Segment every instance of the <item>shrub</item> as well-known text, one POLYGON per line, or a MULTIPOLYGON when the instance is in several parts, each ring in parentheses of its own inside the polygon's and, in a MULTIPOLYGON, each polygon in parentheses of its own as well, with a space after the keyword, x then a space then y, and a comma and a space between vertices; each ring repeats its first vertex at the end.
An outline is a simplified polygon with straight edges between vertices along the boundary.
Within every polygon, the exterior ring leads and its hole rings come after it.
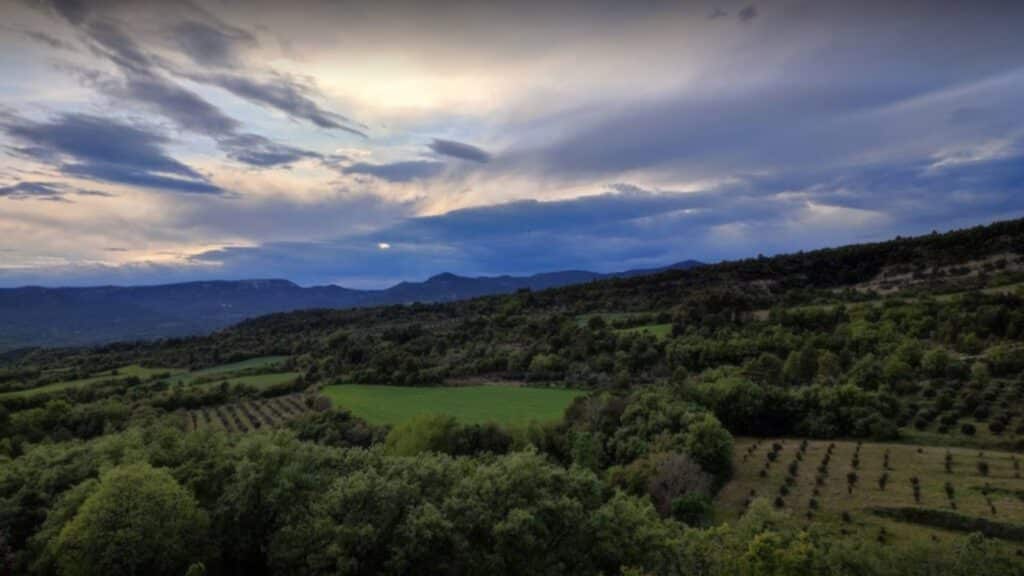
POLYGON ((963 532, 979 532, 985 536, 1018 542, 1024 542, 1024 526, 993 521, 984 518, 964 516, 958 513, 943 510, 912 507, 902 507, 900 508, 869 508, 870 512, 878 516, 938 528, 963 532))
POLYGON ((678 453, 668 453, 651 457, 652 461, 656 463, 655 471, 648 483, 648 493, 657 511, 664 516, 673 515, 675 503, 678 499, 690 497, 695 498, 706 497, 710 494, 713 480, 697 463, 686 454, 678 453))
POLYGON ((711 517, 713 506, 710 497, 705 494, 688 494, 673 500, 672 505, 671 516, 677 520, 685 524, 693 527, 697 527, 706 525, 711 517))

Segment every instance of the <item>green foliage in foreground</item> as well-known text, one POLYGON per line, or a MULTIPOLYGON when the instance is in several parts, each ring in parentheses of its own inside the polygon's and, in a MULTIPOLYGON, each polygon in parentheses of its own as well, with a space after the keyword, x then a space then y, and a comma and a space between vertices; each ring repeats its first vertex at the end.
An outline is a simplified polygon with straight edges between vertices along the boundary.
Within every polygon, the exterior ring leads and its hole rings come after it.
POLYGON ((481 424, 491 422, 509 425, 525 424, 534 421, 541 422, 558 420, 574 398, 582 396, 583 392, 572 390, 490 386, 419 388, 389 386, 342 385, 326 387, 323 392, 335 405, 349 411, 373 424, 400 424, 420 415, 431 414, 451 415, 463 424, 481 424))
POLYGON ((204 549, 208 549, 208 521, 205 513, 199 509, 194 497, 186 490, 164 469, 156 469, 142 463, 120 466, 102 475, 98 483, 86 481, 91 493, 84 501, 71 521, 64 526, 52 543, 52 556, 60 573, 69 575, 110 574, 129 574, 174 575, 183 573, 194 558, 204 556, 204 549))
POLYGON ((287 431, 236 436, 201 432, 186 435, 157 423, 86 442, 40 445, 0 468, 0 531, 12 549, 14 574, 182 574, 203 565, 207 574, 410 574, 425 570, 437 574, 546 574, 879 575, 900 574, 984 576, 1022 573, 1019 561, 991 542, 975 535, 950 546, 926 543, 898 547, 860 539, 838 540, 814 531, 802 531, 760 499, 734 524, 698 530, 659 516, 650 500, 613 489, 600 475, 578 466, 563 467, 531 449, 500 456, 453 457, 436 453, 392 457, 385 450, 335 447, 300 441, 287 431))

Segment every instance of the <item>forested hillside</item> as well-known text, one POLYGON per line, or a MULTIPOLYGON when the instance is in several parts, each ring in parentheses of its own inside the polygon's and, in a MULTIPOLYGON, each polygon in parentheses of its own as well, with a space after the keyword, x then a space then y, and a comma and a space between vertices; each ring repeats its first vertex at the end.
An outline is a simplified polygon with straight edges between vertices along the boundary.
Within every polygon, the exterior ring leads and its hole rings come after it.
POLYGON ((42 287, 0 288, 0 352, 38 346, 54 347, 96 345, 116 341, 145 340, 206 334, 250 318, 272 313, 321 308, 341 309, 421 302, 447 302, 495 294, 508 294, 520 289, 539 290, 613 277, 626 278, 671 269, 689 269, 701 264, 694 261, 684 261, 660 269, 636 270, 610 274, 571 270, 525 276, 465 277, 447 273, 438 274, 422 282, 402 282, 383 290, 358 290, 332 285, 304 287, 279 279, 192 282, 152 286, 42 287))
POLYGON ((10 573, 73 574, 83 565, 108 574, 407 574, 1024 574, 1024 490, 1017 455, 1024 441, 1024 220, 954 232, 723 264, 447 303, 275 314, 247 321, 209 336, 83 348, 30 350, 4 357, 0 380, 0 560, 10 573), (488 423, 488 397, 514 407, 488 423), (389 412, 367 410, 382 403, 402 405, 389 412), (402 394, 420 388, 436 389, 433 396, 402 394))

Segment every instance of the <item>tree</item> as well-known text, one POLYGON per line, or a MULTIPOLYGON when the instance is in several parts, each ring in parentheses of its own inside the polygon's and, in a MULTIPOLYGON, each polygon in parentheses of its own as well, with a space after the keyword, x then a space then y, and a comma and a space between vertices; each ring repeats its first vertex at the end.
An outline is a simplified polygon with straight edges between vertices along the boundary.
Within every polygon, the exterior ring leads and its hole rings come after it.
POLYGON ((975 362, 971 368, 971 379, 973 383, 979 386, 985 386, 990 382, 991 378, 990 372, 987 364, 982 362, 975 362))
POLYGON ((748 365, 745 370, 748 376, 759 383, 774 386, 782 385, 783 380, 783 362, 776 355, 769 353, 763 353, 748 365))
POLYGON ((704 470, 716 476, 719 481, 724 481, 731 475, 732 469, 733 441, 732 436, 712 414, 707 414, 692 423, 688 431, 686 441, 686 448, 689 453, 704 470))
POLYGON ((910 380, 913 375, 913 367, 897 355, 893 354, 887 358, 883 368, 883 373, 886 380, 891 384, 898 384, 910 380))
POLYGON ((842 372, 842 366, 839 357, 835 354, 829 351, 824 351, 818 356, 817 363, 817 379, 823 382, 830 383, 834 383, 838 378, 842 372))
POLYGON ((426 451, 441 452, 446 452, 459 427, 458 423, 453 417, 439 414, 429 414, 415 417, 391 430, 386 439, 387 451, 391 454, 405 456, 415 455, 426 451))
POLYGON ((918 366, 922 360, 923 351, 919 340, 912 338, 905 338, 893 354, 912 367, 918 366))
POLYGON ((116 575, 125 574, 182 575, 196 561, 206 556, 208 520, 190 493, 180 486, 166 470, 154 468, 146 464, 132 464, 118 467, 103 475, 98 487, 85 501, 74 517, 60 532, 57 543, 59 572, 66 575, 84 575, 95 574, 116 575))
POLYGON ((943 348, 932 348, 922 357, 921 366, 925 373, 932 378, 939 378, 945 375, 948 366, 950 361, 949 355, 943 348))
POLYGON ((600 435, 585 431, 576 431, 571 434, 571 451, 572 463, 594 471, 600 470, 603 457, 603 448, 600 435))
POLYGON ((788 356, 783 369, 784 378, 788 383, 797 385, 810 383, 817 372, 818 368, 818 351, 809 343, 798 351, 794 350, 788 356))
POLYGON ((669 516, 673 511, 674 502, 685 496, 702 496, 707 497, 710 492, 712 484, 712 478, 701 467, 698 463, 685 454, 677 453, 670 453, 651 456, 657 462, 655 470, 648 483, 648 492, 657 511, 663 516, 669 516))

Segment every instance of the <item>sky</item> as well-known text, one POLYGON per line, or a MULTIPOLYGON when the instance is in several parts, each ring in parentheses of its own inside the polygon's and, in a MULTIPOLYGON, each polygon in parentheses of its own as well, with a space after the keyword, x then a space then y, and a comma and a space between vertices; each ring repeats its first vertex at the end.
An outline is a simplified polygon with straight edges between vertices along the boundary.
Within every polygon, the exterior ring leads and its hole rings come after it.
POLYGON ((1024 215, 1024 2, 765 0, 721 1, 369 2, 0 0, 0 286, 148 284, 208 279, 286 278, 301 284, 376 288, 446 272, 475 276, 583 269, 604 272, 664 265, 689 258, 709 262, 947 230, 1024 215))

